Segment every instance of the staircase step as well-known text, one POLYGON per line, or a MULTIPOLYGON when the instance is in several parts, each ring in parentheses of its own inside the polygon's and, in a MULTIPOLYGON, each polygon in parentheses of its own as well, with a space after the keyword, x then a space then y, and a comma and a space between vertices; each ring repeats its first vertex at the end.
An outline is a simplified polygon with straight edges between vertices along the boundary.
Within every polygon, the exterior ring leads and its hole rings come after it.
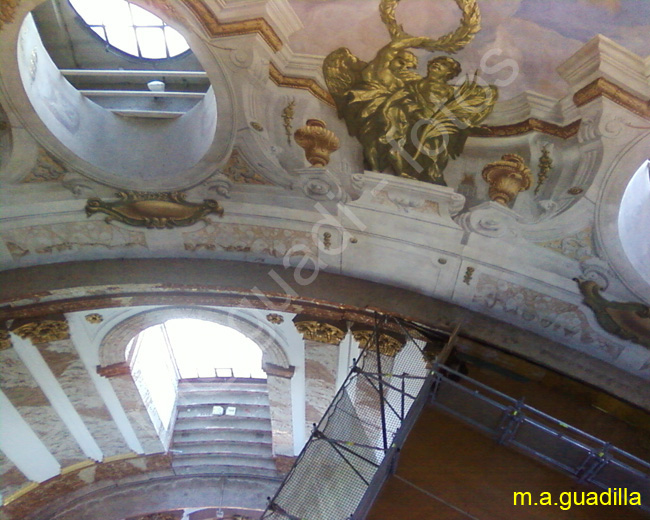
POLYGON ((279 484, 282 480, 282 475, 279 474, 276 469, 269 469, 249 467, 233 466, 195 465, 197 466, 174 466, 174 473, 177 475, 192 475, 229 476, 233 477, 240 476, 254 476, 267 479, 277 480, 279 484))
POLYGON ((180 405, 177 407, 178 411, 178 418, 187 418, 213 416, 213 406, 222 406, 225 412, 227 407, 235 407, 235 417, 246 417, 270 419, 270 408, 266 405, 258 405, 244 404, 233 402, 216 402, 208 404, 200 404, 180 405))
POLYGON ((199 405, 203 404, 234 403, 244 405, 269 405, 268 393, 266 392, 243 390, 199 390, 185 391, 179 389, 178 400, 178 404, 182 406, 199 405))
POLYGON ((180 380, 178 383, 179 392, 194 392, 217 391, 240 391, 266 393, 268 392, 266 380, 252 379, 237 379, 233 380, 222 378, 204 378, 192 380, 180 380))
POLYGON ((272 439, 270 430, 244 430, 222 429, 210 429, 206 430, 193 430, 181 431, 175 430, 173 437, 173 447, 185 443, 218 442, 264 443, 271 444, 272 439))
POLYGON ((199 454, 193 455, 174 455, 172 462, 173 468, 193 466, 229 466, 275 470, 275 462, 271 459, 257 456, 237 455, 232 454, 224 455, 219 454, 213 455, 199 454))
POLYGON ((270 458, 272 455, 272 448, 270 443, 262 443, 222 441, 206 441, 204 442, 190 442, 192 443, 175 442, 172 446, 172 452, 175 457, 182 455, 194 455, 198 454, 211 455, 244 455, 270 458))
POLYGON ((263 418, 230 416, 207 416, 203 417, 190 417, 186 418, 182 417, 177 418, 174 430, 179 431, 194 429, 214 428, 221 429, 237 429, 270 431, 271 427, 271 419, 263 418))

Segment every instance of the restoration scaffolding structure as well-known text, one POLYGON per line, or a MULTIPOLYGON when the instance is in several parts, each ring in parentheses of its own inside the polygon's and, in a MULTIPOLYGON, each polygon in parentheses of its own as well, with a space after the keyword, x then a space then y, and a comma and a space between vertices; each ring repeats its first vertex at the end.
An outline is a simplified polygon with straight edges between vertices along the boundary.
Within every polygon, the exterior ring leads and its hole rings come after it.
POLYGON ((347 377, 278 490, 261 516, 261 520, 364 520, 387 478, 394 472, 400 450, 422 409, 427 403, 488 434, 498 442, 545 462, 583 482, 588 482, 601 488, 624 488, 641 493, 642 509, 650 511, 650 464, 630 454, 485 385, 445 365, 455 341, 458 328, 451 334, 430 329, 395 318, 376 318, 374 329, 347 377), (398 332, 403 339, 401 349, 387 348, 387 330, 398 332))

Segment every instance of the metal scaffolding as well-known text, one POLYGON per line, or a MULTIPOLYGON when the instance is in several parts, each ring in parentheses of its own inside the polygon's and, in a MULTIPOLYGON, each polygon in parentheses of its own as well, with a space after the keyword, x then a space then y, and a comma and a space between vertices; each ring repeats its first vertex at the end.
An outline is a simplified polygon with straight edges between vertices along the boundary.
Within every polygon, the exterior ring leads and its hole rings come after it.
POLYGON ((643 509, 650 510, 650 464, 525 404, 476 381, 444 365, 452 349, 458 329, 451 334, 430 330, 391 318, 390 322, 376 322, 372 335, 334 399, 262 516, 261 520, 364 520, 384 482, 395 469, 399 452, 426 402, 490 435, 499 443, 515 448, 571 475, 579 481, 591 483, 604 489, 623 487, 641 493, 643 509), (382 333, 388 324, 392 330, 398 329, 406 340, 398 352, 387 352, 382 346, 382 333))
MULTIPOLYGON (((400 332, 405 341, 403 346, 397 353, 389 353, 382 347, 383 332, 387 322, 376 323, 372 335, 330 406, 317 426, 287 477, 261 517, 270 520, 339 520, 364 518, 385 480, 394 467, 401 446, 430 394, 434 378, 427 361, 428 355, 423 351, 427 342, 405 324, 392 320, 389 327, 400 332), (328 483, 324 493, 323 483, 328 483)), ((432 333, 443 345, 447 335, 432 333)))

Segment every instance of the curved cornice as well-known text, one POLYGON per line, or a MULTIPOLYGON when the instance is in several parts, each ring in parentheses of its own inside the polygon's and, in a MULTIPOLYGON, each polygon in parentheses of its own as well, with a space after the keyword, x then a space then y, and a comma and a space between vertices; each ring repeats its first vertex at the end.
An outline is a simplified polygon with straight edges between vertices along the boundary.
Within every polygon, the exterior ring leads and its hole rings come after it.
POLYGON ((632 112, 646 119, 650 119, 650 102, 639 97, 606 79, 601 77, 595 80, 574 94, 573 99, 576 106, 580 107, 602 96, 614 102, 632 112))
POLYGON ((650 401, 650 388, 645 381, 604 362, 553 341, 471 310, 405 289, 331 273, 322 272, 309 284, 299 284, 294 278, 294 270, 247 262, 211 260, 165 259, 142 259, 138 260, 107 260, 44 265, 0 272, 0 320, 58 312, 70 312, 99 308, 156 304, 179 305, 208 305, 252 307, 293 312, 307 312, 312 315, 363 322, 371 320, 375 311, 400 316, 438 329, 451 330, 456 323, 463 322, 463 336, 511 353, 594 386, 645 409, 650 401))

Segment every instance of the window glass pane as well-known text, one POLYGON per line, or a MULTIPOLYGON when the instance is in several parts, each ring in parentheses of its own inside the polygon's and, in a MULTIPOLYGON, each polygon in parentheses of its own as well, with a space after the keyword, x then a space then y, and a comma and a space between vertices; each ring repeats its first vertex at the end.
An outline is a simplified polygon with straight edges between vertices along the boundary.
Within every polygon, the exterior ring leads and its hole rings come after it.
POLYGON ((140 7, 130 3, 133 24, 137 26, 159 26, 163 25, 163 21, 155 15, 145 10, 140 7))
MULTIPOLYGON (((126 26, 131 25, 131 20, 129 8, 127 3, 123 1, 113 1, 105 3, 104 7, 106 8, 104 14, 104 25, 119 25, 126 26), (110 4, 110 9, 108 8, 108 4, 110 4)), ((102 3, 101 1, 96 3, 102 3)))
POLYGON ((189 46, 180 33, 165 24, 160 18, 140 7, 123 0, 69 0, 71 5, 94 32, 111 45, 127 53, 144 58, 153 59, 162 59, 180 54, 188 50, 189 46), (102 26, 106 26, 105 32, 102 26))
POLYGON ((98 26, 100 27, 91 27, 92 30, 101 38, 106 41, 107 39, 103 26, 98 26))
POLYGON ((170 56, 174 56, 182 53, 188 50, 189 46, 186 41, 180 33, 174 29, 168 26, 167 25, 164 29, 170 56))
POLYGON ((138 56, 138 50, 134 31, 132 27, 120 25, 106 25, 106 31, 109 43, 126 53, 133 55, 138 56))
POLYGON ((95 5, 99 2, 92 3, 82 0, 70 0, 71 5, 83 20, 89 25, 99 25, 103 24, 103 9, 99 6, 95 5))
POLYGON ((142 58, 158 59, 167 57, 164 35, 162 28, 137 28, 136 30, 142 58))

